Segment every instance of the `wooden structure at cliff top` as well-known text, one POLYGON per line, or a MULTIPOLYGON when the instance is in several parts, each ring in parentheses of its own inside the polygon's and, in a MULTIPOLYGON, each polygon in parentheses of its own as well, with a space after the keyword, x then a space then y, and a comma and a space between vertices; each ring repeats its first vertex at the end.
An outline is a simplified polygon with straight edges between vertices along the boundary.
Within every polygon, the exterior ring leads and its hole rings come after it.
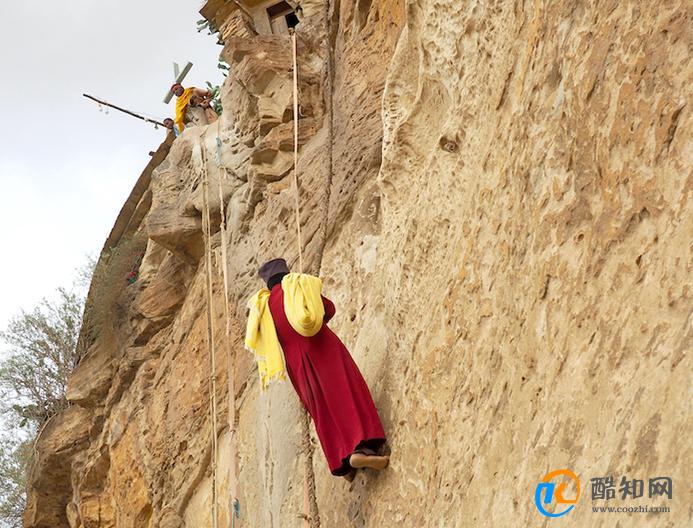
POLYGON ((219 30, 223 41, 225 32, 224 27, 228 20, 235 12, 239 11, 246 17, 251 20, 253 26, 258 34, 279 34, 286 33, 288 27, 285 17, 293 15, 298 4, 295 0, 208 0, 199 12, 214 28, 219 30))

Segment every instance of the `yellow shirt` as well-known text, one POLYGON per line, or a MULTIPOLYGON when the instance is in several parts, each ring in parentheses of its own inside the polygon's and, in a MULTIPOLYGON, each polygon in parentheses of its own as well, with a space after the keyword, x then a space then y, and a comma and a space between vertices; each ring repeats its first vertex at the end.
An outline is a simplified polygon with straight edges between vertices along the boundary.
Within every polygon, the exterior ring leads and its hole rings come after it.
POLYGON ((185 126, 184 120, 186 111, 194 92, 195 88, 194 87, 190 87, 185 89, 182 95, 177 98, 176 103, 176 110, 175 123, 178 125, 180 133, 184 130, 185 126))

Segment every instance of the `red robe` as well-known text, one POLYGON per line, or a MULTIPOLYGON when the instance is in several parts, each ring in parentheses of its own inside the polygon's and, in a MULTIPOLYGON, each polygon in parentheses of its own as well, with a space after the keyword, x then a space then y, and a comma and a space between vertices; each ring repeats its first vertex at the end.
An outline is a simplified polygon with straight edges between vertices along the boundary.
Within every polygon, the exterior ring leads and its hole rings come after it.
MULTIPOLYGON (((301 401, 314 421, 318 436, 332 474, 339 476, 349 472, 348 457, 355 449, 365 447, 376 450, 386 441, 384 431, 367 385, 346 347, 325 323, 319 332, 311 337, 303 337, 292 328, 285 314, 281 283, 272 288, 269 300, 269 306, 285 358, 288 375, 301 401)), ((335 307, 331 301, 323 297, 326 323, 335 315, 335 307)))

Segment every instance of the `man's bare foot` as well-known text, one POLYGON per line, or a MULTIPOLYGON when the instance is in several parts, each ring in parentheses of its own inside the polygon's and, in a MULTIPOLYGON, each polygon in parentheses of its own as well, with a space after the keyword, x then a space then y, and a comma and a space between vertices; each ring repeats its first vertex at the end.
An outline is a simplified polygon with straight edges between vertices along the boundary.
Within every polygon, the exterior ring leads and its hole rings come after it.
POLYGON ((354 453, 350 456, 349 463, 353 468, 370 468, 378 470, 381 470, 387 467, 389 463, 389 456, 368 455, 360 453, 354 453))

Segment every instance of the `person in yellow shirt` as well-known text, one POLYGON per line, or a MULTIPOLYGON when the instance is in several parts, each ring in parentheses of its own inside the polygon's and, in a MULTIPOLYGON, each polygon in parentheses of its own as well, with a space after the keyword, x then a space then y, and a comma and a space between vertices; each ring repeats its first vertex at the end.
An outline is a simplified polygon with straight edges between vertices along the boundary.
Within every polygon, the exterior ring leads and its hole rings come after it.
POLYGON ((185 127, 187 110, 191 107, 202 108, 209 124, 215 121, 218 116, 210 104, 212 99, 212 94, 210 90, 201 88, 194 87, 184 88, 181 83, 175 83, 171 88, 172 93, 177 96, 176 105, 176 113, 174 121, 181 133, 185 127))

